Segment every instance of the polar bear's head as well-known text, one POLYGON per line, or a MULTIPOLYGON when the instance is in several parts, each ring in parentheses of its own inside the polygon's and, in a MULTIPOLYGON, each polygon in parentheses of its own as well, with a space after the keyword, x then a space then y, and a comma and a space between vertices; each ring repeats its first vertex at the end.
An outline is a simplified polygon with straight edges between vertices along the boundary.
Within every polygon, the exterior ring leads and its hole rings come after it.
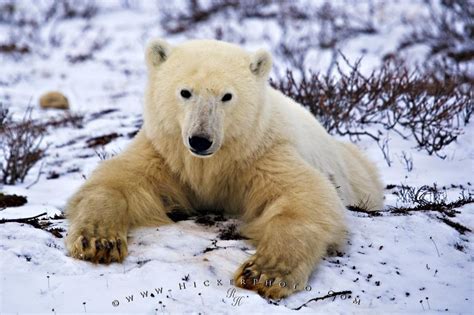
POLYGON ((146 55, 149 77, 145 108, 145 128, 147 136, 155 139, 167 135, 179 135, 184 145, 193 155, 207 158, 234 141, 245 141, 251 137, 262 110, 267 82, 272 63, 270 54, 262 49, 254 53, 249 53, 237 46, 228 43, 212 40, 195 40, 174 47, 162 40, 154 40, 147 46, 146 55))

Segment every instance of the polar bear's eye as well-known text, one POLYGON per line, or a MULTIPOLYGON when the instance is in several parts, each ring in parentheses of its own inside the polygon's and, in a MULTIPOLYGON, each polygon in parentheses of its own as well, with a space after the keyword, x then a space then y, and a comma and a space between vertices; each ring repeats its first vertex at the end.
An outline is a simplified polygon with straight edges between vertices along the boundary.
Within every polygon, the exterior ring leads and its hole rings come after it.
POLYGON ((224 102, 230 101, 232 98, 232 94, 228 93, 227 93, 222 97, 221 101, 224 102))
POLYGON ((180 91, 180 94, 183 98, 188 99, 192 96, 191 92, 188 90, 184 89, 180 91))

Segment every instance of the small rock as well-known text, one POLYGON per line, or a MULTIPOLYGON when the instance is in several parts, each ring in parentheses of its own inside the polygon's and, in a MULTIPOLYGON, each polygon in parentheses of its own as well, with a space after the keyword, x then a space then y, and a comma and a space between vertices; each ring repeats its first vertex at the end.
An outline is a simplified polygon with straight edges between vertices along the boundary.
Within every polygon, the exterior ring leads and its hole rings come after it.
POLYGON ((46 93, 40 97, 40 107, 44 109, 60 109, 65 110, 69 109, 69 102, 67 98, 61 93, 59 92, 54 91, 46 93))

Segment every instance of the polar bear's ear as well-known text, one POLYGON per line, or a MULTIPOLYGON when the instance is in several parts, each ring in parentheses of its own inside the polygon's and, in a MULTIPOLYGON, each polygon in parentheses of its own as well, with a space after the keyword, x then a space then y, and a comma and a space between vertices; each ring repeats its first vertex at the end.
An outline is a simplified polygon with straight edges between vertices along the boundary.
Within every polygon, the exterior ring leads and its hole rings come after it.
POLYGON ((157 67, 167 60, 171 52, 172 48, 167 42, 161 39, 154 39, 147 45, 146 52, 146 60, 149 67, 157 67))
POLYGON ((251 55, 251 58, 250 69, 252 73, 260 77, 266 77, 268 76, 272 66, 272 59, 271 54, 267 51, 263 49, 261 49, 251 55))

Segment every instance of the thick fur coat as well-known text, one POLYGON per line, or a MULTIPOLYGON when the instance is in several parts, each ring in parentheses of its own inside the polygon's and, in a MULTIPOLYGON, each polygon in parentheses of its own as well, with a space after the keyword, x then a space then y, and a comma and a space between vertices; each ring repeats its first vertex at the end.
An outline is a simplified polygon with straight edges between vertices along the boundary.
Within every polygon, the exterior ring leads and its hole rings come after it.
POLYGON ((241 231, 256 247, 256 252, 234 274, 235 285, 256 291, 267 298, 280 298, 302 289, 315 266, 329 249, 343 246, 346 235, 344 217, 345 205, 359 205, 371 210, 382 208, 383 190, 376 168, 354 145, 340 142, 331 137, 311 114, 303 107, 269 86, 268 77, 272 63, 270 54, 262 50, 251 54, 234 45, 210 40, 195 40, 174 47, 161 40, 154 40, 147 47, 148 84, 146 93, 143 128, 123 153, 102 163, 68 203, 67 210, 70 226, 66 242, 71 256, 100 263, 121 261, 127 256, 127 233, 131 228, 172 223, 166 214, 173 210, 190 211, 209 209, 223 209, 228 213, 239 215, 243 222, 241 231))

